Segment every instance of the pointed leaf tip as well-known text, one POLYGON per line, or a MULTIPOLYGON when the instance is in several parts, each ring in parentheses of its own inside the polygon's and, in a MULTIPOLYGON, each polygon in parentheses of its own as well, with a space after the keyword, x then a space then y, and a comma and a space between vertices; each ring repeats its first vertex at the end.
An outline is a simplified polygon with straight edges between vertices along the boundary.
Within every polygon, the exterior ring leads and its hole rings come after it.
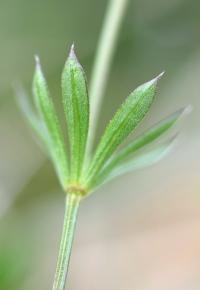
POLYGON ((77 57, 75 53, 75 47, 74 42, 71 46, 69 56, 69 58, 77 60, 77 57))
POLYGON ((67 61, 71 62, 76 66, 82 69, 83 69, 81 65, 75 52, 75 48, 74 43, 73 43, 70 49, 69 55, 67 61))
POLYGON ((156 76, 152 81, 154 83, 156 83, 162 78, 165 73, 165 71, 163 71, 163 72, 156 76))
POLYGON ((41 67, 40 62, 39 56, 37 55, 34 56, 35 59, 36 67, 40 68, 41 67))
POLYGON ((162 77, 165 73, 165 71, 161 72, 156 78, 158 80, 162 78, 162 77))
POLYGON ((182 112, 182 116, 183 114, 184 116, 190 114, 193 110, 193 109, 192 105, 187 105, 189 106, 184 107, 182 112))
POLYGON ((186 116, 192 112, 193 108, 191 105, 189 105, 180 109, 175 113, 177 117, 176 120, 177 121, 179 122, 183 120, 186 116))

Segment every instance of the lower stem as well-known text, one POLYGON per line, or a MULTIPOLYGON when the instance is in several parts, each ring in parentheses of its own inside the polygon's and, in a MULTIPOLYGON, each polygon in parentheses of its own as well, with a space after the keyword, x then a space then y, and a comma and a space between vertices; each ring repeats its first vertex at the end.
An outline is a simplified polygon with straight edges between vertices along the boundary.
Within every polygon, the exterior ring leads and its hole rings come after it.
POLYGON ((77 217, 78 210, 81 197, 76 193, 71 193, 67 195, 64 219, 63 229, 58 257, 57 266, 54 281, 53 288, 51 289, 56 290, 64 290, 65 286, 66 280, 69 264, 70 257, 73 240, 75 228, 77 217))

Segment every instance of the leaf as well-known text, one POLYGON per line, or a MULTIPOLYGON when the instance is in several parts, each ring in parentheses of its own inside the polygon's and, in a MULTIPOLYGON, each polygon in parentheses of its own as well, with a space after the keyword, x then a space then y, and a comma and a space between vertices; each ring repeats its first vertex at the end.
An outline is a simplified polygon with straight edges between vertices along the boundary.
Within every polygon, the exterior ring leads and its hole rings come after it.
POLYGON ((57 115, 52 101, 49 97, 49 95, 46 82, 42 72, 40 63, 38 57, 36 57, 36 68, 33 83, 33 91, 35 103, 40 115, 42 121, 49 137, 46 140, 48 144, 47 144, 50 151, 51 156, 55 166, 56 171, 63 188, 66 188, 68 181, 68 165, 64 142, 62 135, 61 129, 59 124, 57 115))
POLYGON ((20 86, 15 84, 16 98, 17 103, 25 118, 27 120, 29 124, 32 128, 34 132, 39 138, 39 139, 35 140, 38 145, 40 146, 44 153, 48 154, 51 158, 51 153, 52 149, 50 145, 49 136, 46 127, 45 127, 43 122, 38 115, 34 112, 31 104, 30 103, 29 98, 26 94, 25 90, 20 86), (46 152, 47 150, 48 148, 48 152, 46 152))
POLYGON ((40 119, 34 111, 29 101, 29 99, 24 90, 21 86, 17 85, 15 85, 16 99, 18 105, 20 109, 24 115, 29 124, 37 135, 45 142, 47 141, 45 141, 47 137, 47 133, 40 119))
MULTIPOLYGON (((102 170, 96 178, 94 176, 94 182, 95 184, 95 179, 102 179, 104 178, 121 163, 126 161, 128 159, 132 158, 132 155, 137 151, 147 145, 151 143, 157 139, 163 134, 173 127, 177 122, 182 117, 189 112, 190 108, 186 107, 187 108, 180 109, 166 118, 161 121, 149 129, 135 140, 133 141, 128 145, 112 156, 111 157, 102 169, 102 170)), ((93 181, 91 181, 92 185, 93 181)))
POLYGON ((97 148, 87 175, 87 182, 89 183, 102 167, 107 159, 109 158, 116 149, 135 128, 147 113, 154 99, 156 88, 157 82, 163 74, 162 74, 150 81, 140 86, 130 94, 126 100, 114 116, 107 127, 103 135, 97 148))
POLYGON ((74 46, 72 46, 70 53, 65 65, 62 76, 62 89, 64 109, 68 128, 68 132, 70 145, 70 167, 71 177, 70 175, 71 182, 77 182, 80 176, 84 160, 85 150, 87 137, 88 133, 89 115, 89 104, 86 79, 84 72, 81 66, 78 61, 74 51, 74 46))
POLYGON ((115 178, 123 175, 132 171, 145 168, 155 164, 156 163, 166 156, 172 149, 174 145, 176 138, 177 134, 176 134, 169 140, 157 146, 156 148, 152 149, 146 153, 140 154, 142 155, 138 155, 133 158, 119 164, 111 171, 106 176, 104 175, 99 175, 99 176, 94 185, 96 187, 103 184, 108 182, 115 178))

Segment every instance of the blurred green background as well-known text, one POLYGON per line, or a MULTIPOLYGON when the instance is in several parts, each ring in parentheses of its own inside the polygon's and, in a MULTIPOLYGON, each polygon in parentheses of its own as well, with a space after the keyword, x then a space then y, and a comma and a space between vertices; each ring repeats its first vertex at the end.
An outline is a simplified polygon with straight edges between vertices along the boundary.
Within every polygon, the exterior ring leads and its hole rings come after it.
MULTIPOLYGON (((131 0, 122 27, 102 110, 97 137, 117 107, 133 88, 165 70, 166 74, 160 83, 158 94, 152 109, 143 123, 137 130, 136 134, 156 121, 179 108, 189 104, 195 108, 182 127, 178 145, 170 155, 154 167, 130 174, 107 185, 85 201, 81 207, 72 256, 68 284, 68 289, 151 290, 155 289, 170 290, 196 290, 200 288, 200 195, 200 136, 199 131, 200 113, 200 0, 131 0)), ((64 196, 61 191, 52 166, 35 142, 31 132, 18 109, 14 100, 12 84, 17 81, 22 82, 31 94, 31 85, 34 66, 34 54, 39 54, 53 96, 59 110, 61 72, 71 43, 75 42, 77 54, 86 71, 89 81, 99 33, 108 1, 87 0, 57 1, 0 0, 0 188, 0 290, 51 289, 60 237, 64 207, 64 196)))

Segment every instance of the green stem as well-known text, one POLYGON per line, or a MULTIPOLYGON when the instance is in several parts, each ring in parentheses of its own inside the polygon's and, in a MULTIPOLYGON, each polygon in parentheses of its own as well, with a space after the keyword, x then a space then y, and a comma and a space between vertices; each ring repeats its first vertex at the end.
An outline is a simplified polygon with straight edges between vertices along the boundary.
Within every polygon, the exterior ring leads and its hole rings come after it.
POLYGON ((90 92, 91 107, 90 124, 89 138, 87 148, 88 153, 90 153, 93 146, 97 124, 98 122, 101 106, 108 78, 117 42, 117 40, 120 28, 127 6, 128 0, 110 0, 106 14, 97 48, 97 52, 92 73, 90 92))
POLYGON ((81 197, 76 193, 71 193, 67 195, 66 201, 66 205, 64 219, 63 230, 62 234, 60 247, 57 264, 53 287, 53 290, 64 290, 65 286, 66 278, 68 270, 69 263, 71 250, 74 234, 77 217, 78 209, 81 197))

